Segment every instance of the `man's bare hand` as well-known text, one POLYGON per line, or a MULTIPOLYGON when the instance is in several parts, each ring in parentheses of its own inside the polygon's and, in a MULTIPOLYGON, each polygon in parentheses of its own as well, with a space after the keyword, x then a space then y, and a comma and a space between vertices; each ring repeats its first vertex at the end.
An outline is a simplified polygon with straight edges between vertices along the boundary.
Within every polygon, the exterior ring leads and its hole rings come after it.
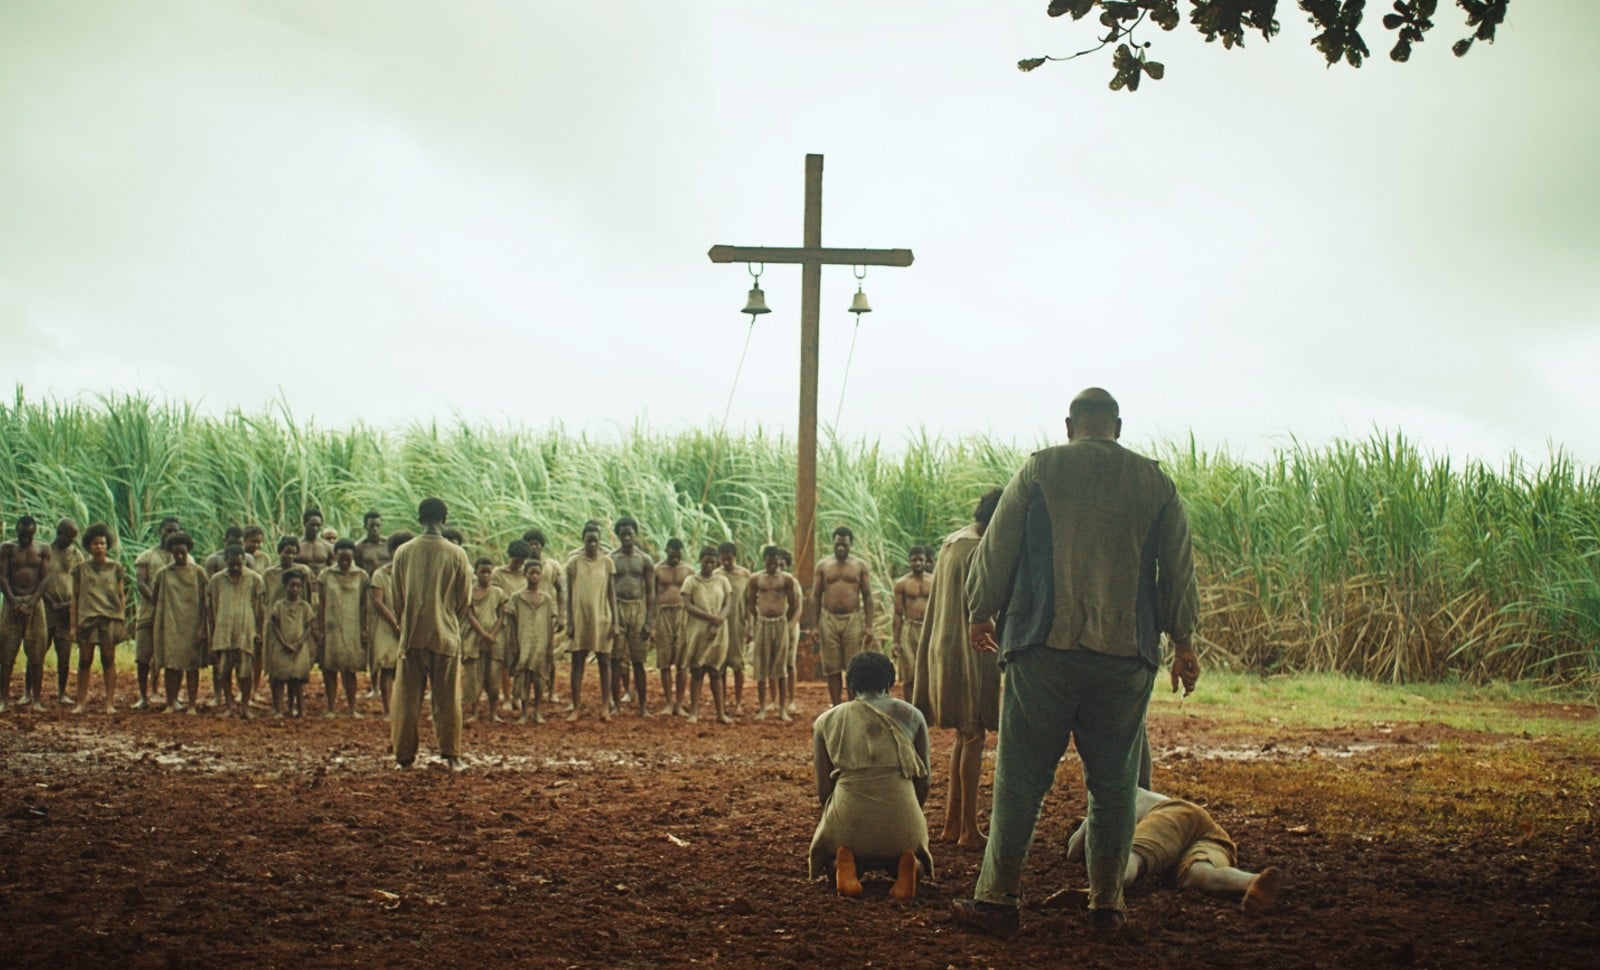
POLYGON ((1200 672, 1199 662, 1192 646, 1186 643, 1175 643, 1171 672, 1171 691, 1177 692, 1181 680, 1186 698, 1195 688, 1200 672))
POLYGON ((998 653, 998 644, 996 640, 996 625, 992 619, 980 622, 969 624, 969 641, 973 649, 981 653, 998 653))

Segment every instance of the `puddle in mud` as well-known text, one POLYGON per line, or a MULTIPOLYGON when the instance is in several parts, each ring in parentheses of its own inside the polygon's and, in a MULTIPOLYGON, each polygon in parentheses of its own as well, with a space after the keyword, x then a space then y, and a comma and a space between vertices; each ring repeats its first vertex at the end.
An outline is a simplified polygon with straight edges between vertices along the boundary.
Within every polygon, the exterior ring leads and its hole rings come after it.
MULTIPOLYGON (((239 757, 235 753, 200 742, 137 740, 125 735, 104 733, 67 724, 41 725, 37 734, 53 738, 44 749, 16 753, 19 760, 59 763, 64 756, 91 770, 121 771, 131 764, 152 764, 173 770, 215 774, 246 773, 269 776, 317 770, 390 771, 390 761, 385 752, 354 745, 331 750, 271 750, 254 757, 239 757)), ((582 756, 554 754, 511 754, 493 750, 475 752, 468 749, 463 758, 469 768, 489 771, 570 773, 617 769, 632 771, 678 766, 711 767, 754 760, 709 751, 702 759, 676 753, 651 754, 603 749, 584 749, 582 756)))
POLYGON ((1190 748, 1182 745, 1156 753, 1155 761, 1192 759, 1249 762, 1262 762, 1325 759, 1347 759, 1388 750, 1428 751, 1437 749, 1437 744, 1358 743, 1326 747, 1311 745, 1282 747, 1272 744, 1243 748, 1190 748))

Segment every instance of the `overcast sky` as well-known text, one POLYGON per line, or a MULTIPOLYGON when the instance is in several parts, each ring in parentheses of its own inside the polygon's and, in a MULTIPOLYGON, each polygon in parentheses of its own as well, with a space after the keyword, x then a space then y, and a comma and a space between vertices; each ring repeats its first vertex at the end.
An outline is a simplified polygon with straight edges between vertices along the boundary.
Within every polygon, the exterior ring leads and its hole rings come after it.
MULTIPOLYGON (((611 434, 641 421, 662 432, 719 422, 747 331, 745 267, 709 263, 710 245, 800 245, 805 153, 824 153, 824 244, 915 250, 912 268, 873 268, 838 429, 895 443, 922 426, 937 434, 993 433, 1027 443, 1055 434, 1072 393, 1094 383, 1119 395, 1130 438, 1194 433, 1200 443, 1263 456, 1276 444, 1398 428, 1436 452, 1501 461, 1512 449, 1540 461, 1553 441, 1590 466, 1600 463, 1600 74, 1593 55, 1600 5, 1589 0, 1516 0, 1498 42, 1456 60, 1448 46, 1466 30, 1452 4, 1408 65, 1392 65, 1374 3, 1365 33, 1375 55, 1363 70, 1326 69, 1292 0, 1280 2, 1283 35, 1230 53, 1181 28, 1149 36, 1168 76, 1133 95, 1109 92, 1106 52, 1021 75, 1017 59, 1089 46, 1091 26, 1045 18, 1045 1, 707 2, 10 0, 0 3, 0 374, 38 399, 125 389, 254 412, 281 395, 296 416, 332 426, 460 417, 611 434)), ((761 281, 774 312, 757 322, 729 423, 792 432, 796 414, 799 268, 770 265, 761 281)), ((850 268, 824 270, 820 410, 827 424, 837 410, 852 333, 850 268)))

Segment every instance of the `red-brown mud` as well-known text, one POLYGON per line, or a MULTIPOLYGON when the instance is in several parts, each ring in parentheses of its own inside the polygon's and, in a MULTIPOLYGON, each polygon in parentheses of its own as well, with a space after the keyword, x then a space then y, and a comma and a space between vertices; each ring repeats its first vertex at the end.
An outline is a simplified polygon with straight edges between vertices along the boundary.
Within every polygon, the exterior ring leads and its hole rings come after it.
MULTIPOLYGON (((305 721, 149 714, 5 714, 0 721, 0 959, 6 966, 219 966, 858 967, 1195 966, 1591 966, 1600 936, 1600 891, 1594 815, 1540 840, 1458 836, 1329 834, 1319 827, 1326 787, 1297 796, 1270 782, 1291 761, 1317 760, 1319 776, 1381 771, 1401 813, 1408 799, 1406 760, 1454 735, 1435 726, 1266 735, 1244 747, 1256 755, 1231 761, 1217 753, 1241 750, 1237 729, 1221 741, 1197 718, 1152 715, 1158 789, 1202 797, 1241 847, 1241 867, 1280 866, 1290 877, 1277 911, 1249 920, 1225 902, 1152 887, 1130 896, 1130 935, 1118 945, 1091 941, 1083 913, 1038 908, 1050 890, 1084 883, 1081 869, 1064 863, 1065 837, 1084 809, 1080 775, 1070 753, 1047 801, 1029 867, 1024 935, 1010 943, 975 934, 951 922, 948 900, 971 893, 981 853, 935 845, 938 876, 906 904, 887 899, 888 879, 870 881, 863 899, 843 900, 805 876, 806 849, 816 816, 809 757, 809 721, 691 725, 678 718, 467 726, 470 771, 456 776, 438 767, 390 768, 385 720, 321 719, 320 691, 309 691, 305 721), (1231 789, 1209 787, 1225 768, 1231 789)), ((930 819, 942 819, 950 732, 937 731, 930 819)), ((799 699, 812 715, 826 702, 820 686, 803 685, 799 699)))

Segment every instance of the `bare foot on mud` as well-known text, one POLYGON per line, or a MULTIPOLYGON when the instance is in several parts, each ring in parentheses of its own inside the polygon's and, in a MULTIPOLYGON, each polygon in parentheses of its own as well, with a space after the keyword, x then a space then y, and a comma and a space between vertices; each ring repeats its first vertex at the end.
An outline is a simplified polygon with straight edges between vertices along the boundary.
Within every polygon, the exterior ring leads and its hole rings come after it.
POLYGON ((1241 911, 1248 916, 1258 916, 1270 910, 1275 904, 1276 899, 1282 888, 1283 874, 1277 867, 1268 867, 1252 880, 1241 901, 1241 911))

